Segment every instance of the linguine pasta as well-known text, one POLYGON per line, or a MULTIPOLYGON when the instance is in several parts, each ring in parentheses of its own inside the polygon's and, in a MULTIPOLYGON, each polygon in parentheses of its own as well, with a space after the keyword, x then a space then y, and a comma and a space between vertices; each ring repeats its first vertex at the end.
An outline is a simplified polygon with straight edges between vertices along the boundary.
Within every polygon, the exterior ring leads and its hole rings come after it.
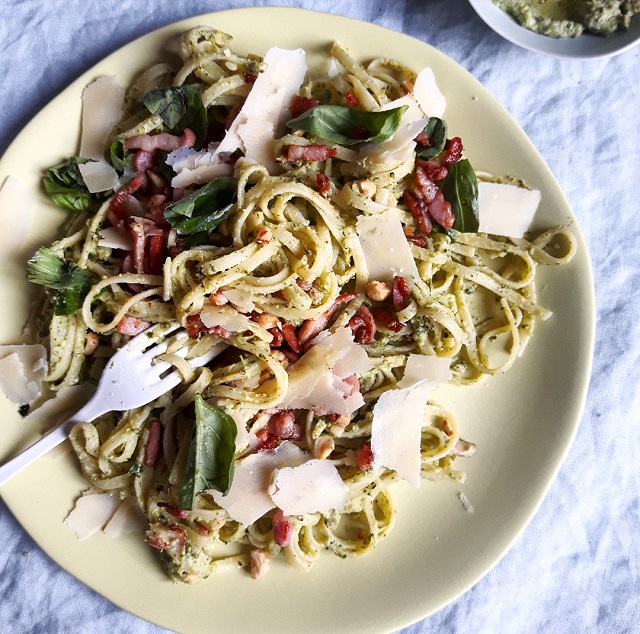
MULTIPOLYGON (((291 127, 282 131, 273 143, 273 165, 266 165, 237 152, 221 165, 207 155, 178 150, 178 161, 194 161, 192 168, 171 174, 172 154, 152 144, 167 132, 165 119, 142 106, 141 96, 157 88, 196 86, 206 112, 207 130, 220 133, 240 109, 265 65, 261 57, 236 55, 229 36, 203 26, 185 33, 180 42, 181 66, 158 65, 148 70, 127 92, 122 120, 114 128, 108 146, 118 141, 137 162, 153 158, 146 169, 125 168, 119 188, 88 213, 73 214, 63 237, 50 247, 54 254, 91 274, 94 281, 78 309, 69 314, 54 314, 50 297, 38 318, 38 330, 51 351, 47 381, 54 391, 82 382, 97 382, 108 358, 138 330, 155 326, 157 336, 173 324, 184 326, 162 357, 181 371, 184 383, 150 404, 132 411, 111 413, 74 427, 70 440, 91 489, 136 501, 150 522, 146 540, 161 552, 172 576, 190 582, 230 567, 248 567, 256 578, 265 574, 269 558, 282 552, 295 568, 309 569, 325 549, 343 558, 366 553, 393 528, 396 515, 389 489, 399 475, 389 467, 373 468, 371 442, 375 406, 382 394, 397 388, 411 354, 445 359, 454 385, 466 386, 507 370, 523 352, 538 320, 548 319, 551 313, 537 302, 536 273, 539 266, 563 264, 572 258, 576 244, 566 227, 555 227, 530 240, 439 228, 426 233, 420 216, 410 203, 418 168, 415 143, 395 151, 378 151, 375 143, 340 144, 291 127), (247 525, 232 517, 212 487, 197 492, 191 509, 180 508, 180 496, 194 431, 194 401, 199 397, 232 417, 238 428, 234 450, 236 471, 245 460, 290 442, 310 457, 332 463, 347 489, 345 507, 287 516, 275 506, 247 525), (362 405, 345 415, 322 408, 285 408, 292 368, 313 345, 315 338, 347 328, 368 358, 371 368, 346 380, 362 397, 362 405), (358 228, 359 219, 389 212, 397 213, 418 276, 383 281, 371 278, 358 228), (195 242, 166 221, 163 210, 213 181, 217 169, 236 180, 224 221, 195 242), (206 366, 194 371, 187 361, 223 341, 229 348, 206 366), (104 232, 109 227, 133 239, 129 250, 106 244, 104 232), (153 150, 134 145, 142 138, 153 150)), ((378 111, 411 92, 417 74, 393 60, 380 58, 363 65, 336 43, 327 56, 328 68, 308 75, 294 101, 299 108, 316 105, 351 106, 363 112, 378 111)), ((431 400, 425 404, 420 439, 421 478, 465 481, 459 460, 473 453, 474 445, 461 438, 458 424, 450 412, 431 400)))

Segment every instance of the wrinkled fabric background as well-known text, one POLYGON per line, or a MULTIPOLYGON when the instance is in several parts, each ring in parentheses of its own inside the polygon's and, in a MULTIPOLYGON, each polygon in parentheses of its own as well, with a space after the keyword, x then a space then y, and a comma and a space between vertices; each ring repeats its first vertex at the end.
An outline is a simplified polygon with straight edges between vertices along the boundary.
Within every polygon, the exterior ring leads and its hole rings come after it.
MULTIPOLYGON (((306 0, 276 3, 351 16, 409 34, 440 49, 473 74, 506 107, 533 140, 566 193, 587 240, 595 274, 598 320, 593 373, 585 414, 569 455, 541 508, 511 550, 483 580, 448 607, 401 632, 405 634, 432 633, 640 633, 640 361, 640 190, 640 47, 612 59, 586 62, 553 60, 510 45, 484 25, 465 0, 306 0)), ((74 79, 112 51, 151 30, 193 15, 232 7, 274 4, 266 1, 59 0, 0 0, 0 154, 30 118, 74 79)), ((79 632, 149 634, 165 631, 120 610, 62 570, 35 545, 0 500, 0 630, 1 634, 79 632)))

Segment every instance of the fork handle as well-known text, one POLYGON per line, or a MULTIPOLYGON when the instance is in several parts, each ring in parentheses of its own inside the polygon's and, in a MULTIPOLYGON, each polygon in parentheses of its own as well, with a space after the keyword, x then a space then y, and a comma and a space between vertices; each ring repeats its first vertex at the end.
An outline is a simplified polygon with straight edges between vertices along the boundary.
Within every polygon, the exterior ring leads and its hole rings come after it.
POLYGON ((40 457, 67 439, 73 425, 79 422, 90 422, 103 412, 97 411, 91 400, 85 405, 79 411, 25 450, 1 466, 0 467, 0 487, 13 477, 40 457))

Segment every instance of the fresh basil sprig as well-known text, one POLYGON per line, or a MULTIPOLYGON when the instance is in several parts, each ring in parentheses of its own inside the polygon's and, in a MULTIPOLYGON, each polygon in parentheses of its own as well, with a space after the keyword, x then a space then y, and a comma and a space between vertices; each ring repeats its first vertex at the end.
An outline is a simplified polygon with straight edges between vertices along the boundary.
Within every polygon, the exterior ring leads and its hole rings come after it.
POLYGON ((438 183, 444 197, 451 205, 455 220, 452 229, 459 232, 476 233, 479 228, 478 184, 475 172, 468 159, 463 159, 448 166, 448 175, 438 183))
POLYGON ((55 204, 60 207, 74 211, 88 211, 95 203, 105 200, 113 191, 94 193, 90 193, 83 179, 78 166, 87 162, 84 158, 74 156, 48 170, 43 179, 44 188, 55 204))
POLYGON ((423 131, 430 140, 430 145, 426 147, 419 147, 417 153, 417 157, 425 160, 436 157, 444 150, 447 139, 447 126, 445 121, 437 117, 431 117, 428 122, 423 131))
POLYGON ((183 234, 203 236, 224 221, 231 214, 231 207, 236 198, 237 190, 237 180, 231 177, 219 177, 188 196, 166 207, 164 211, 164 217, 171 225, 183 234))
POLYGON ((348 146, 366 142, 379 143, 390 139, 399 127, 401 117, 408 106, 403 106, 383 111, 373 112, 359 111, 348 107, 332 105, 319 105, 308 110, 298 117, 286 123, 289 128, 307 131, 313 136, 344 146, 348 146))
POLYGON ((235 442, 237 430, 234 420, 222 410, 206 403, 201 396, 196 396, 195 401, 196 419, 187 461, 182 478, 179 497, 180 509, 191 510, 197 495, 204 490, 212 488, 226 494, 231 487, 234 471, 235 442))
POLYGON ((204 140, 207 128, 207 112, 202 100, 201 88, 196 85, 183 85, 183 86, 159 88, 150 91, 143 95, 141 99, 149 112, 160 117, 168 130, 175 134, 181 134, 186 127, 193 131, 196 136, 195 146, 199 148, 204 140))
POLYGON ((96 281, 92 275, 69 260, 61 258, 47 248, 40 248, 27 264, 27 280, 53 290, 53 306, 55 315, 67 315, 75 313, 82 305, 84 299, 96 281))

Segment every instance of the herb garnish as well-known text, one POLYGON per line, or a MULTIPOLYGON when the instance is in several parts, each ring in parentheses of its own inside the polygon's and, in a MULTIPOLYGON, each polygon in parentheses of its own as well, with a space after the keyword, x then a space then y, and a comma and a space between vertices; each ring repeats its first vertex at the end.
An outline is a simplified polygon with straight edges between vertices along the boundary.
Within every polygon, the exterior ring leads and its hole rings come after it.
POLYGON ((303 114, 287 123, 289 128, 307 131, 313 136, 344 146, 367 142, 379 143, 390 139, 399 127, 401 117, 407 108, 406 106, 375 112, 360 111, 345 106, 325 105, 320 105, 307 110, 303 114))
POLYGON ((53 306, 55 315, 68 315, 73 313, 81 307, 85 297, 95 283, 93 276, 87 271, 80 268, 72 261, 59 257, 49 249, 44 247, 39 249, 27 264, 27 280, 53 290, 53 306))
POLYGON ((187 461, 182 478, 179 499, 180 509, 191 510, 196 496, 204 490, 213 488, 225 494, 229 491, 233 479, 234 467, 235 442, 237 430, 234 420, 222 410, 208 404, 198 395, 195 399, 195 407, 196 419, 187 461))

